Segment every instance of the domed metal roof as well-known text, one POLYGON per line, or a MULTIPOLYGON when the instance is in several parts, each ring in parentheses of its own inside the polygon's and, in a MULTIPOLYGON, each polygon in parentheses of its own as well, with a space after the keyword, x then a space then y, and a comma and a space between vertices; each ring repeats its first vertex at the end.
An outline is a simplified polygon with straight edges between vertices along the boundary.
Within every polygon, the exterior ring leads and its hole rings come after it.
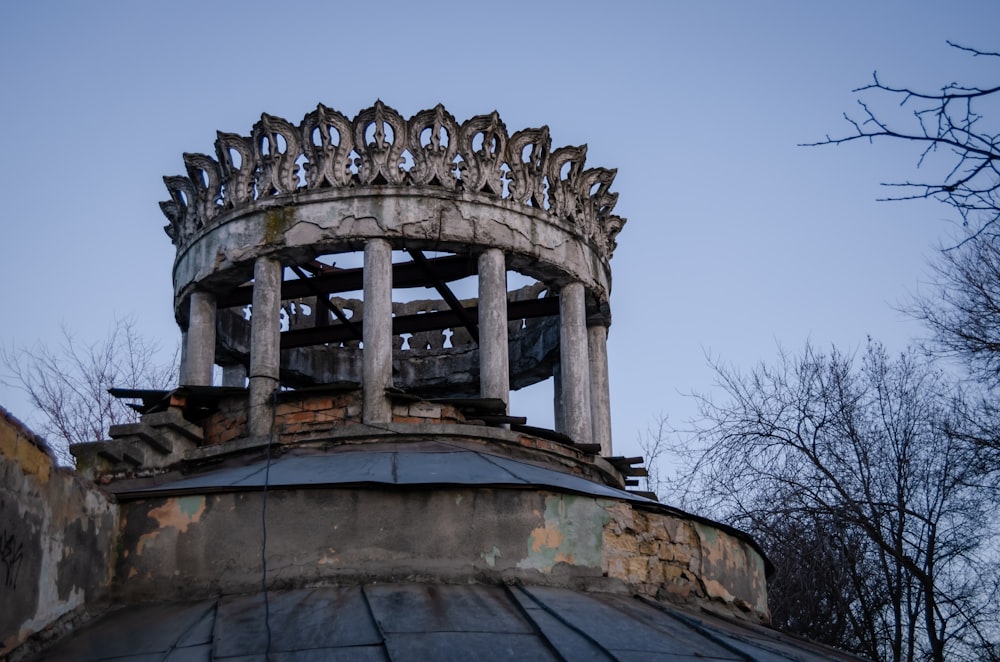
POLYGON ((706 613, 694 614, 630 596, 578 592, 566 589, 535 586, 513 586, 370 583, 352 586, 310 588, 237 596, 188 603, 133 606, 110 613, 43 655, 51 662, 222 660, 369 660, 373 661, 484 660, 735 660, 782 661, 857 660, 853 656, 759 626, 726 620, 706 613))

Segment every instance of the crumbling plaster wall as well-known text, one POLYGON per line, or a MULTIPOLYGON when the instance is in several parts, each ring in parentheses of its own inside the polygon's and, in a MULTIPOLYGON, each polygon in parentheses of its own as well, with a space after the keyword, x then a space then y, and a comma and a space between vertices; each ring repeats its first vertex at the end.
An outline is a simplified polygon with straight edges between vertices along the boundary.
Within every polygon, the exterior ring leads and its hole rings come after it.
POLYGON ((604 530, 604 571, 610 577, 617 578, 636 586, 639 593, 658 599, 679 602, 700 602, 732 612, 747 614, 765 622, 769 620, 766 587, 766 571, 764 558, 748 543, 710 524, 656 512, 637 510, 624 503, 614 503, 607 508, 611 518, 604 530))
POLYGON ((235 492, 154 498, 123 503, 121 555, 117 571, 121 598, 129 602, 168 597, 179 599, 256 590, 262 581, 261 550, 266 548, 268 585, 280 588, 349 581, 520 581, 581 589, 638 593, 656 599, 711 608, 757 622, 768 620, 763 560, 748 542, 708 525, 661 512, 637 511, 628 503, 581 495, 533 489, 438 488, 432 490, 356 488, 295 490, 273 489, 267 492, 267 541, 261 538, 262 492, 235 492))
POLYGON ((89 604, 102 599, 109 589, 118 522, 117 506, 105 495, 70 469, 57 466, 45 443, 6 411, 0 408, 0 656, 8 653, 36 633, 89 604))

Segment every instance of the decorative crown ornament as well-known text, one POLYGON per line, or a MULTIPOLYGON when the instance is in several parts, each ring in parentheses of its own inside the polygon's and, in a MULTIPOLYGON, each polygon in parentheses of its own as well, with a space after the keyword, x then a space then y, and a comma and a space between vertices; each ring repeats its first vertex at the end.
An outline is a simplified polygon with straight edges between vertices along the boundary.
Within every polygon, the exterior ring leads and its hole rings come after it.
POLYGON ((497 113, 475 116, 461 124, 440 104, 406 120, 395 110, 379 101, 352 119, 321 104, 296 126, 281 118, 263 113, 248 137, 218 131, 215 158, 205 154, 183 153, 187 175, 163 177, 171 199, 159 204, 169 223, 164 229, 180 251, 195 235, 224 217, 265 203, 328 190, 344 196, 354 190, 371 196, 371 187, 401 189, 427 186, 458 195, 472 194, 530 208, 571 225, 591 241, 606 260, 611 257, 625 219, 612 213, 619 194, 609 191, 617 170, 585 167, 586 146, 551 148, 548 127, 521 130, 511 135, 497 113))

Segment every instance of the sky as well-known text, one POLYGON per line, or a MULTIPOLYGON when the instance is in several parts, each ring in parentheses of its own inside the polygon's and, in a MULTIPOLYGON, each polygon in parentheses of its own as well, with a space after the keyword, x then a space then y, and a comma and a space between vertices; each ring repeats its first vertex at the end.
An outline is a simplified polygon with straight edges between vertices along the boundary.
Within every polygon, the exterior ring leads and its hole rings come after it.
MULTIPOLYGON (((811 148, 798 145, 849 131, 842 114, 857 109, 854 89, 870 81, 874 69, 886 83, 935 89, 951 81, 996 85, 996 63, 949 49, 946 40, 995 52, 1000 3, 911 1, 601 2, 300 2, 283 5, 251 1, 71 2, 11 0, 0 4, 0 119, 5 129, 0 174, 5 193, 0 232, 0 343, 9 348, 58 343, 62 324, 83 342, 103 339, 116 317, 134 316, 139 332, 170 352, 180 339, 172 314, 171 271, 174 255, 157 202, 168 198, 161 176, 183 173, 182 152, 212 153, 216 130, 247 135, 263 111, 297 123, 320 102, 352 117, 379 98, 406 117, 440 102, 460 121, 496 109, 510 131, 548 124, 554 146, 588 144, 587 165, 618 168, 616 213, 627 218, 614 258, 609 354, 615 453, 638 454, 637 435, 663 414, 679 428, 698 413, 691 392, 711 393, 715 379, 708 358, 743 368, 774 359, 779 346, 795 352, 806 342, 855 350, 870 336, 899 351, 924 330, 898 310, 928 282, 928 261, 956 228, 951 209, 931 202, 877 202, 886 192, 878 184, 913 177, 918 153, 904 143, 811 148)), ((20 391, 0 384, 0 404, 30 425, 37 417, 20 391)), ((514 395, 511 413, 528 415, 530 424, 546 424, 544 397, 514 395)))

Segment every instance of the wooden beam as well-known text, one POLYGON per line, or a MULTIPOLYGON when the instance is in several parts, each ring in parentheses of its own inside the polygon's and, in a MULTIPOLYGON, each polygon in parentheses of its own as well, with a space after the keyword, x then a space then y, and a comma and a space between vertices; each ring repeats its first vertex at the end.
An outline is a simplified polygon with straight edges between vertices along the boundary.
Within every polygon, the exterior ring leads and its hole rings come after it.
POLYGON ((640 456, 633 457, 613 456, 606 459, 615 466, 629 466, 637 464, 641 464, 644 460, 644 458, 640 456))
POLYGON ((479 346, 478 321, 470 316, 457 298, 444 281, 439 278, 433 266, 419 249, 407 249, 413 260, 424 272, 429 282, 437 291, 442 298, 457 315, 475 343, 479 346))
POLYGON ((523 416, 495 415, 477 414, 473 414, 472 418, 476 420, 480 420, 489 425, 525 425, 527 422, 527 418, 523 416))
MULTIPOLYGON (((344 325, 330 325, 332 326, 290 330, 281 333, 281 349, 285 349, 329 343, 338 343, 352 340, 353 337, 344 325)), ((461 325, 461 318, 453 311, 449 310, 394 317, 392 321, 392 331, 394 335, 449 328, 461 325)), ((558 298, 548 296, 547 298, 508 302, 508 320, 533 318, 557 315, 559 310, 558 298)), ((478 316, 478 307, 469 307, 465 309, 469 315, 478 316)))
POLYGON ((322 273, 326 273, 334 271, 341 271, 344 270, 335 266, 327 265, 317 260, 313 259, 306 262, 301 265, 304 269, 315 275, 322 273))
MULTIPOLYGON (((354 291, 363 289, 363 267, 346 269, 334 269, 323 271, 312 278, 307 283, 301 280, 283 281, 281 291, 281 299, 287 299, 314 296, 318 293, 329 294, 354 291)), ((445 282, 451 282, 477 273, 477 261, 469 256, 463 255, 452 255, 428 260, 438 278, 445 282)), ((393 265, 393 288, 424 287, 427 279, 424 270, 413 261, 393 265)), ((219 308, 249 305, 252 301, 253 284, 237 287, 228 293, 218 297, 217 304, 219 308)))
POLYGON ((478 418, 482 414, 505 415, 507 411, 506 403, 502 399, 496 398, 466 397, 454 397, 450 398, 432 398, 430 402, 448 404, 453 406, 466 414, 471 414, 478 418))
MULTIPOLYGON (((356 340, 363 341, 363 335, 359 325, 355 324, 345 315, 341 309, 330 301, 327 294, 315 292, 317 301, 326 312, 333 313, 341 323, 348 328, 356 340)), ((314 280, 306 276, 302 269, 297 266, 290 267, 300 280, 310 283, 314 280)), ((330 326, 326 323, 320 324, 319 311, 315 311, 316 323, 316 327, 330 326)))
POLYGON ((570 447, 574 446, 573 440, 566 435, 556 431, 545 428, 541 428, 533 426, 512 424, 510 429, 515 432, 519 432, 556 442, 570 447))

